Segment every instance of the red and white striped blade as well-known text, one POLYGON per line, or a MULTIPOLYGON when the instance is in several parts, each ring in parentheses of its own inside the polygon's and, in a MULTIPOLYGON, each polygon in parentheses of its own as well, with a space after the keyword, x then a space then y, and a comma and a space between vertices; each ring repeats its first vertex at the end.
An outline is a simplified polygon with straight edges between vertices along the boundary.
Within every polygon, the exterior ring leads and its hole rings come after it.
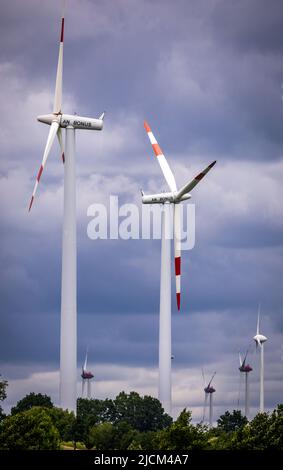
POLYGON ((57 114, 61 112, 62 104, 62 89, 63 67, 63 52, 64 30, 64 17, 62 17, 61 22, 60 42, 59 47, 59 53, 57 69, 56 80, 55 91, 54 102, 53 113, 57 114))
POLYGON ((176 196, 177 201, 178 199, 180 200, 183 195, 189 193, 202 179, 213 167, 216 163, 216 161, 214 161, 200 173, 191 181, 184 186, 184 187, 179 190, 176 196))
POLYGON ((180 311, 181 289, 181 208, 180 204, 174 204, 174 246, 175 268, 176 291, 176 295, 177 307, 180 311))
POLYGON ((62 159, 64 165, 65 161, 64 146, 63 144, 62 133, 62 132, 60 127, 59 126, 57 133, 58 141, 60 146, 62 159))
POLYGON ((34 200, 38 185, 44 168, 49 154, 56 135, 59 127, 59 123, 54 121, 53 121, 50 127, 50 129, 47 141, 45 148, 43 157, 41 165, 37 175, 35 184, 30 203, 29 207, 29 211, 30 211, 34 200))
POLYGON ((157 158, 164 176, 168 184, 171 191, 173 192, 177 191, 177 189, 175 179, 171 169, 166 159, 151 130, 147 122, 145 120, 144 125, 144 126, 148 135, 149 139, 151 143, 155 154, 157 158))

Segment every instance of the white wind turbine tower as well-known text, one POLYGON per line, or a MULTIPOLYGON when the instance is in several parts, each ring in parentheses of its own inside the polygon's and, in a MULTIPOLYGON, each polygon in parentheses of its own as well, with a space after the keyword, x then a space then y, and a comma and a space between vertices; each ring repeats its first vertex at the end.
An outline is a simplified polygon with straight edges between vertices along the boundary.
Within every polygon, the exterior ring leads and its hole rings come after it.
MULTIPOLYGON (((211 384, 213 379, 216 374, 216 372, 214 372, 207 386, 205 388, 204 386, 205 398, 203 414, 203 422, 205 419, 205 411, 207 406, 208 396, 209 398, 209 427, 212 427, 213 423, 213 394, 216 390, 211 384)), ((203 379, 205 382, 204 374, 203 372, 203 379)))
POLYGON ((97 119, 62 113, 62 87, 63 65, 64 16, 64 14, 61 21, 59 53, 56 80, 53 113, 37 117, 38 121, 47 124, 50 128, 40 168, 36 180, 29 207, 30 212, 39 182, 56 135, 60 144, 64 166, 64 207, 62 253, 61 303, 60 359, 60 404, 63 409, 67 409, 76 413, 76 405, 77 393, 76 389, 77 379, 77 298, 76 235, 76 196, 75 173, 75 129, 102 130, 104 114, 97 119), (66 147, 64 152, 61 128, 66 128, 66 147))
POLYGON ((256 343, 256 347, 260 347, 260 405, 259 412, 262 413, 264 412, 264 342, 268 341, 267 340, 267 337, 259 333, 260 325, 260 305, 258 309, 257 328, 256 335, 252 338, 254 339, 256 343))
POLYGON ((251 366, 248 364, 246 364, 247 354, 248 354, 248 350, 247 350, 243 360, 242 359, 240 352, 239 355, 239 359, 240 365, 239 370, 241 373, 245 373, 245 415, 248 420, 249 418, 249 373, 253 370, 251 366))
POLYGON ((84 364, 82 368, 82 372, 81 376, 82 380, 82 398, 84 397, 85 393, 85 386, 87 383, 87 391, 86 395, 87 399, 91 399, 91 381, 94 376, 91 372, 87 370, 88 350, 86 353, 85 360, 84 364))
POLYGON ((167 413, 171 415, 171 306, 171 209, 171 204, 173 205, 174 213, 174 241, 175 263, 176 292, 177 308, 180 309, 180 296, 181 288, 180 284, 181 270, 181 225, 180 202, 191 198, 190 192, 217 162, 215 161, 208 166, 204 171, 200 173, 191 181, 178 190, 174 176, 147 122, 143 123, 166 181, 171 192, 148 195, 142 194, 142 202, 145 204, 163 204, 162 219, 161 266, 160 293, 159 338, 159 399, 167 413))

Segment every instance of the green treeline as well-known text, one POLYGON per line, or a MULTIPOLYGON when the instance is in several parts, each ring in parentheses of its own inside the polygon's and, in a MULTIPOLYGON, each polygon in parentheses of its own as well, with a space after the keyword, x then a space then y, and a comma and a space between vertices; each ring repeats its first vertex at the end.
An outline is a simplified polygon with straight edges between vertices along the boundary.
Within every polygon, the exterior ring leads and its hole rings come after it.
MULTIPOLYGON (((9 416, 5 416, 0 406, 0 450, 25 450, 63 449, 68 447, 84 449, 109 450, 260 450, 283 450, 283 404, 279 405, 272 413, 260 413, 249 423, 239 410, 227 412, 218 419, 217 426, 211 429, 202 424, 192 424, 191 412, 184 409, 175 421, 165 413, 159 401, 149 396, 142 397, 134 391, 129 394, 122 392, 113 400, 79 399, 77 403, 77 417, 72 413, 53 406, 50 398, 45 395, 31 393, 18 402, 9 416)), ((1 400, 6 397, 6 385, 1 387, 1 400)))

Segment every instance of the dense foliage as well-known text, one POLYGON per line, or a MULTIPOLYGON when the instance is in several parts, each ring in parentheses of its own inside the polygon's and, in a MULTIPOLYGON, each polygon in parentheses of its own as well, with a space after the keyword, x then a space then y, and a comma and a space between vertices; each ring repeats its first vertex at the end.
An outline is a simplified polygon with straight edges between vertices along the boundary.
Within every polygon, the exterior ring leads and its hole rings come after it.
POLYGON ((0 450, 55 450, 60 448, 60 440, 59 433, 48 414, 43 408, 35 408, 12 415, 3 420, 0 427, 0 450))
POLYGON ((40 393, 36 394, 35 393, 31 393, 27 395, 24 398, 17 402, 17 405, 11 409, 11 414, 14 415, 20 412, 26 411, 32 408, 33 407, 38 406, 46 408, 52 408, 53 404, 50 397, 46 395, 44 395, 40 393))
MULTIPOLYGON (((77 417, 72 413, 53 406, 50 398, 45 395, 31 393, 18 402, 8 417, 3 416, 0 426, 0 449, 59 449, 67 441, 80 448, 103 450, 177 450, 283 450, 283 405, 279 405, 272 413, 260 413, 249 423, 239 410, 227 411, 217 420, 217 427, 210 429, 206 426, 192 423, 191 412, 184 409, 174 423, 164 411, 159 401, 153 397, 147 396, 141 397, 135 391, 128 394, 122 392, 113 400, 79 399, 77 405, 77 417)), ((7 383, 0 380, 0 400, 5 399, 7 383)))
MULTIPOLYGON (((6 380, 0 379, 0 401, 4 401, 7 396, 7 392, 6 391, 8 384, 8 383, 6 380)), ((0 407, 0 423, 5 417, 5 415, 1 406, 0 407)), ((0 377, 1 379, 1 374, 0 377)))

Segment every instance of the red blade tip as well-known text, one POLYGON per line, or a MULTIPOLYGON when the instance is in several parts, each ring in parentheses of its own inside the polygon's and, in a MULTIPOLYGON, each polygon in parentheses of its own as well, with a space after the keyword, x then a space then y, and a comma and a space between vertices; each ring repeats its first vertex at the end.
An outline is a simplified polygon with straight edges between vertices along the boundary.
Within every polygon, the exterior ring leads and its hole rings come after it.
POLYGON ((64 17, 62 17, 61 27, 61 31, 60 42, 63 43, 64 39, 64 17))
POLYGON ((180 310, 180 293, 176 293, 177 305, 178 310, 180 310))
POLYGON ((151 132, 151 130, 147 122, 145 121, 144 120, 144 125, 146 132, 151 132))
POLYGON ((34 196, 32 196, 29 207, 29 213, 30 211, 33 203, 34 197, 34 196))

